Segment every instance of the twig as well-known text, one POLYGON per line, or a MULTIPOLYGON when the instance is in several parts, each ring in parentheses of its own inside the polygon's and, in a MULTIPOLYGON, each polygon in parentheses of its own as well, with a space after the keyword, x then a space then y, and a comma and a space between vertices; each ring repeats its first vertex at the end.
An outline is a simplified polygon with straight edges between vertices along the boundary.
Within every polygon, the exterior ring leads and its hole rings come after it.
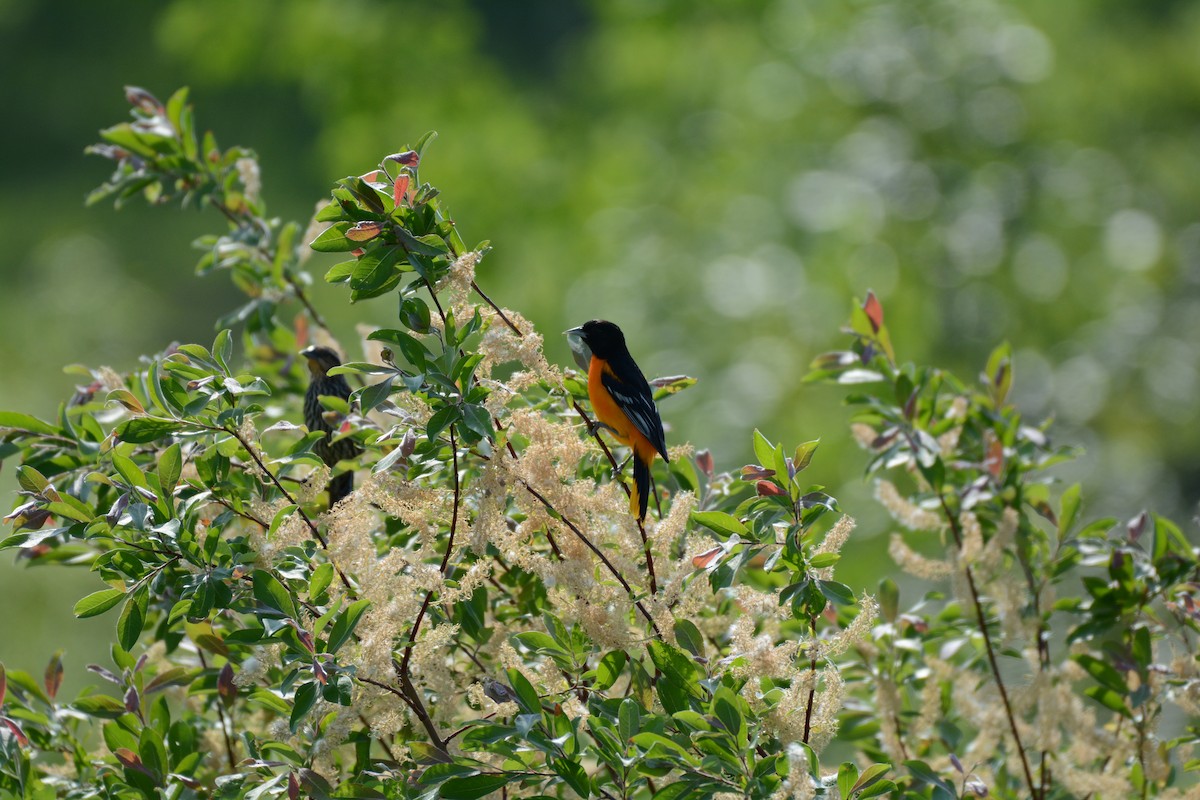
POLYGON ((637 599, 633 589, 608 558, 588 538, 579 528, 560 512, 540 493, 522 478, 517 478, 527 491, 542 503, 547 509, 557 516, 601 561, 622 586, 633 601, 636 607, 650 624, 656 636, 661 639, 662 635, 655 621, 641 601, 637 599))
POLYGON ((812 643, 810 647, 810 673, 812 677, 812 684, 809 689, 806 708, 804 729, 802 739, 805 744, 809 743, 812 716, 814 705, 817 677, 817 670, 816 643, 817 631, 816 626, 817 620, 815 615, 810 615, 810 627, 812 638, 812 643))
MULTIPOLYGON (((410 666, 412 655, 423 619, 432 601, 434 590, 427 591, 407 637, 407 641, 402 658, 397 668, 397 673, 409 696, 410 705, 417 714, 428 716, 419 697, 411 681, 410 666), (422 710, 418 712, 416 706, 420 706, 422 710)), ((452 423, 449 429, 453 476, 454 492, 452 514, 447 545, 439 569, 441 575, 444 579, 453 550, 461 499, 461 488, 459 476, 455 427, 452 423)), ((427 726, 432 732, 433 728, 431 720, 427 726)), ((430 735, 440 743, 435 732, 430 735)))
MULTIPOLYGON (((1007 720, 1017 748, 1026 781, 1032 798, 1040 798, 1038 787, 1034 780, 1024 746, 1021 740, 1012 706, 998 666, 995 650, 987 624, 982 604, 971 566, 964 562, 964 569, 970 593, 975 607, 978 626, 984 639, 985 649, 991 669, 1005 709, 1007 720)), ((950 526, 960 553, 963 546, 963 535, 957 519, 950 510, 944 495, 940 495, 939 499, 944 514, 950 526)))
MULTIPOLYGON (((320 532, 315 523, 307 514, 300 503, 295 499, 278 478, 265 464, 251 445, 238 431, 225 427, 221 427, 216 430, 221 430, 235 437, 248 453, 262 472, 269 477, 271 481, 290 503, 296 506, 296 511, 321 545, 323 549, 328 550, 328 542, 320 532)), ((352 599, 356 597, 352 584, 347 577, 337 565, 333 564, 336 573, 339 577, 348 594, 352 599)))
MULTIPOLYGON (((330 330, 327 324, 309 300, 302 287, 288 269, 283 269, 282 275, 293 291, 296 297, 301 303, 317 325, 326 331, 330 330)), ((209 203, 226 217, 236 228, 244 228, 244 221, 220 201, 210 199, 209 203)), ((274 261, 271 253, 259 246, 254 247, 265 260, 274 261)))
POLYGON ((519 337, 525 336, 516 325, 506 316, 501 308, 487 295, 483 292, 473 279, 470 285, 473 290, 493 309, 504 323, 519 337))
MULTIPOLYGON (((230 723, 222 705, 222 698, 218 695, 215 705, 221 722, 221 728, 224 740, 229 765, 231 770, 236 770, 236 758, 233 750, 233 746, 229 731, 230 729, 230 723)), ((208 665, 202 651, 198 649, 197 653, 203 669, 207 671, 208 665)))

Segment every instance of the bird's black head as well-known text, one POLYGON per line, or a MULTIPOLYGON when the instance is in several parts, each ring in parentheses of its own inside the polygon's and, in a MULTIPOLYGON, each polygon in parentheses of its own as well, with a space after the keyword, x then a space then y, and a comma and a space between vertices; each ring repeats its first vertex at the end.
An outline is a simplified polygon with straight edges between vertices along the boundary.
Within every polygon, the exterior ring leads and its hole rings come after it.
POLYGON ((606 360, 628 354, 623 333, 617 325, 605 320, 591 320, 578 327, 567 331, 569 337, 577 337, 587 348, 596 357, 606 360))
POLYGON ((317 346, 311 346, 301 351, 300 355, 306 359, 312 376, 324 377, 328 370, 341 364, 338 354, 330 348, 317 346))

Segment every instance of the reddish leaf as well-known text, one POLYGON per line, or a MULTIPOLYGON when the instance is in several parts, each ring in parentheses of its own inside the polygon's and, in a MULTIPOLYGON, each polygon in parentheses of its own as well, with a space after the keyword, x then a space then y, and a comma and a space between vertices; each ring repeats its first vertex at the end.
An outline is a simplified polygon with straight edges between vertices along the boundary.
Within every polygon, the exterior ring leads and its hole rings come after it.
POLYGON ((159 116, 163 115, 165 112, 164 108, 160 101, 152 94, 146 90, 135 86, 125 86, 125 95, 127 102, 148 114, 159 116))
POLYGON ((700 470, 709 478, 713 477, 714 467, 714 460, 710 451, 706 449, 697 452, 696 457, 696 463, 700 470))
POLYGON ((52 657, 46 668, 44 676, 44 683, 47 693, 51 700, 54 700, 58 691, 61 686, 63 675, 62 657, 63 651, 59 650, 52 657))
POLYGON ((218 693, 223 702, 230 707, 237 698, 238 691, 234 679, 234 672, 231 663, 227 662, 220 671, 218 676, 217 687, 218 693))
POLYGON ((720 547, 717 547, 693 557, 692 564, 695 569, 706 569, 715 563, 724 550, 720 547))
POLYGON ((288 780, 288 789, 287 789, 289 800, 298 800, 300 793, 299 781, 294 773, 289 773, 288 780))
POLYGON ((154 777, 153 773, 146 767, 143 764, 138 754, 127 748, 117 748, 113 753, 120 763, 124 766, 142 773, 150 777, 154 777))
POLYGON ((130 713, 141 716, 140 707, 140 697, 135 686, 131 686, 125 694, 123 699, 126 710, 130 713))
POLYGON ((396 207, 401 206, 409 187, 409 177, 405 174, 401 174, 396 179, 393 185, 393 199, 396 207))
POLYGON ((360 258, 366 253, 362 248, 358 248, 351 251, 351 255, 352 255, 356 258, 360 258))
POLYGON ((18 744, 22 746, 28 746, 29 741, 20 726, 15 721, 5 717, 0 717, 0 723, 2 723, 10 730, 17 740, 18 744))
POLYGON ((403 152, 392 154, 386 157, 385 160, 400 164, 404 166, 415 167, 419 164, 419 156, 416 151, 411 150, 403 152))
POLYGON ((360 179, 368 183, 377 182, 382 171, 383 170, 373 170, 359 176, 360 179))
POLYGON ((364 242, 376 237, 384 230, 384 222, 373 220, 365 220, 359 222, 345 231, 345 237, 350 240, 356 242, 364 242))
POLYGON ((758 465, 745 465, 741 471, 743 481, 753 481, 771 477, 775 475, 774 469, 768 469, 758 465))
POLYGON ((872 326, 874 332, 877 334, 883 325, 883 310, 881 305, 873 291, 869 291, 863 305, 863 309, 867 316, 872 326))
POLYGON ((984 465, 988 472, 995 478, 999 478, 1003 472, 1004 466, 1004 449, 1002 444, 996 437, 989 437, 990 441, 988 442, 987 451, 985 458, 984 465))
POLYGON ((756 488, 758 496, 780 496, 785 494, 785 491, 774 483, 766 480, 759 480, 756 484, 756 488))
POLYGON ((313 674, 316 681, 323 686, 327 685, 328 681, 328 675, 322 666, 318 661, 314 660, 313 665, 313 674))

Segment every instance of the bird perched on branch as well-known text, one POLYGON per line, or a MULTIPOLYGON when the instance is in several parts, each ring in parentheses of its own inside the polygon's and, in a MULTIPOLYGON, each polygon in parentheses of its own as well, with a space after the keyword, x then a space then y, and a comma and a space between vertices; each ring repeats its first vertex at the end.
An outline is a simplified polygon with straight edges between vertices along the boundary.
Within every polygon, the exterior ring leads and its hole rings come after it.
MULTIPOLYGON (((340 461, 355 458, 361 451, 351 438, 344 438, 334 441, 337 430, 325 417, 325 410, 318 399, 323 395, 348 400, 351 393, 350 386, 342 375, 329 376, 328 371, 341 364, 338 356, 331 348, 311 346, 300 352, 307 362, 312 377, 305 395, 304 420, 310 432, 322 431, 328 434, 314 445, 313 450, 331 469, 340 461)), ((330 509, 353 490, 353 471, 346 471, 332 478, 328 485, 330 509)))
POLYGON ((614 323, 602 320, 592 320, 566 332, 573 353, 580 366, 587 369, 589 398, 600 426, 608 429, 618 441, 632 449, 634 487, 630 497, 632 513, 640 523, 646 515, 650 486, 650 468, 657 453, 669 462, 662 422, 648 382, 628 351, 622 331, 614 323))

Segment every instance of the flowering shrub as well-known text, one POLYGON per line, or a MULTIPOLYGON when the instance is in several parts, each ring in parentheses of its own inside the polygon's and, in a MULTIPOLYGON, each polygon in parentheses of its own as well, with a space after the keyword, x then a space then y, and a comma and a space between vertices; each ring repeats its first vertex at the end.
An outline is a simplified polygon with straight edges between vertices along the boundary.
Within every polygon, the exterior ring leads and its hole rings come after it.
MULTIPOLYGON (((77 602, 78 617, 117 612, 111 665, 90 666, 106 690, 59 698, 62 663, 54 660, 41 681, 19 671, 0 672, 0 790, 10 795, 145 797, 842 797, 1185 797, 1198 728, 1167 713, 1200 709, 1195 647, 1197 555, 1174 524, 1151 515, 1081 524, 1078 486, 1054 496, 1044 470, 1066 455, 1005 402, 1012 378, 1006 349, 997 349, 977 390, 937 370, 898 363, 874 296, 853 311, 851 350, 818 358, 812 376, 855 388, 855 435, 871 453, 879 499, 910 533, 893 537, 892 554, 914 581, 880 584, 874 595, 839 584, 833 573, 854 526, 830 496, 804 479, 817 442, 785 448, 754 431, 756 462, 735 475, 717 471, 712 454, 679 444, 655 468, 654 501, 644 526, 630 515, 620 457, 590 422, 582 376, 548 363, 532 324, 489 299, 474 278, 487 243, 468 248, 419 169, 429 136, 363 175, 340 180, 308 230, 266 216, 254 154, 196 135, 185 91, 166 102, 131 88, 134 121, 107 129, 93 150, 117 165, 93 199, 198 202, 226 217, 225 232, 199 240, 201 274, 225 270, 248 300, 224 319, 212 345, 175 345, 123 375, 102 367, 53 421, 0 411, 0 456, 17 460, 21 497, 1 546, 34 561, 88 566, 106 586, 77 602), (395 328, 371 330, 335 372, 359 381, 349 400, 322 398, 336 436, 355 440, 358 489, 331 509, 322 494, 333 470, 312 449, 323 435, 298 425, 308 376, 295 355, 306 343, 338 344, 306 292, 308 247, 347 254, 324 278, 348 289, 352 303, 391 295, 399 310, 395 328)), ((678 376, 652 382, 661 401, 695 382, 678 376)))

